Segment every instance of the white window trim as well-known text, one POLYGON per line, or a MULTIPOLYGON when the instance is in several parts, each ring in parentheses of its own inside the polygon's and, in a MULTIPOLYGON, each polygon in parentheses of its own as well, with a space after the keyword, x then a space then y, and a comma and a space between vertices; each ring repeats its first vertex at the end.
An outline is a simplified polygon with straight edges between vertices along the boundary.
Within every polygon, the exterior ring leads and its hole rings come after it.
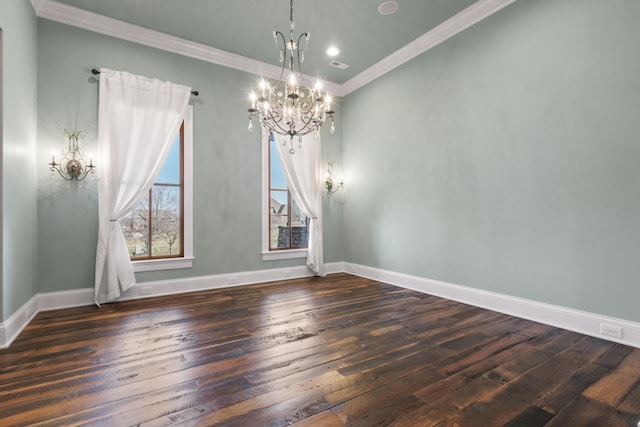
POLYGON ((298 249, 276 250, 278 251, 269 250, 269 217, 270 203, 269 180, 269 135, 268 131, 262 130, 261 138, 262 166, 262 253, 261 251, 263 261, 280 260, 284 259, 307 258, 308 249, 304 248, 298 249))
POLYGON ((184 185, 183 189, 184 197, 184 256, 179 258, 174 258, 143 260, 132 261, 133 268, 134 272, 155 271, 173 269, 191 268, 194 260, 193 247, 193 107, 189 104, 184 120, 184 157, 183 161, 184 173, 184 185))

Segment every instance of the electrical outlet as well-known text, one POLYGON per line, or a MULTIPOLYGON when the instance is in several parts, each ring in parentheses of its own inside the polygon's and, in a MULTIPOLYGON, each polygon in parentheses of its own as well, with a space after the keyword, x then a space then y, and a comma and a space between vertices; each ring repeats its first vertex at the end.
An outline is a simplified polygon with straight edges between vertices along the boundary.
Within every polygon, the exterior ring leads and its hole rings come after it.
POLYGON ((614 326, 601 323, 600 326, 600 333, 603 335, 621 339, 622 338, 623 330, 621 327, 614 326))
POLYGON ((237 276, 229 276, 228 279, 228 284, 234 285, 232 284, 237 284, 237 276))
POLYGON ((152 290, 151 286, 143 286, 139 288, 139 295, 150 295, 152 294, 152 290))

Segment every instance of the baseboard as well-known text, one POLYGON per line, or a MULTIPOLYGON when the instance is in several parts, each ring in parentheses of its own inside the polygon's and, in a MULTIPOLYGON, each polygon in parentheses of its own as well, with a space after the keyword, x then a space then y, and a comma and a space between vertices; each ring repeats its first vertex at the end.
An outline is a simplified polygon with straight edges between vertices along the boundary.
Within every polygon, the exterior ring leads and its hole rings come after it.
MULTIPOLYGON (((449 299, 576 332, 635 347, 640 349, 640 323, 538 302, 463 286, 351 263, 339 262, 325 265, 327 274, 345 272, 428 294, 449 299), (622 331, 622 339, 600 333, 602 325, 609 327, 618 328, 622 331)), ((138 283, 125 293, 119 300, 136 299, 268 282, 272 281, 307 277, 313 275, 304 265, 283 268, 165 280, 138 283)), ((4 323, 0 323, 0 349, 8 347, 38 312, 93 304, 94 300, 93 288, 36 294, 4 323)))
MULTIPOLYGON (((145 298, 189 292, 214 289, 313 276, 312 272, 305 266, 295 266, 283 268, 204 276, 145 282, 138 283, 122 295, 119 301, 145 298)), ((94 290, 90 288, 37 294, 12 315, 6 322, 0 324, 0 349, 9 347, 14 340, 33 318, 39 312, 73 307, 90 305, 94 303, 94 290)), ((325 269, 327 274, 343 272, 345 267, 343 262, 325 264, 325 269)))
POLYGON ((38 297, 36 294, 4 322, 0 323, 0 349, 4 348, 8 348, 13 341, 35 316, 38 312, 38 297))
POLYGON ((640 349, 640 323, 529 300, 430 279, 345 262, 345 272, 420 292, 453 300, 498 312, 603 339, 635 347, 640 349), (611 328, 620 328, 622 337, 618 338, 601 334, 602 325, 611 328))

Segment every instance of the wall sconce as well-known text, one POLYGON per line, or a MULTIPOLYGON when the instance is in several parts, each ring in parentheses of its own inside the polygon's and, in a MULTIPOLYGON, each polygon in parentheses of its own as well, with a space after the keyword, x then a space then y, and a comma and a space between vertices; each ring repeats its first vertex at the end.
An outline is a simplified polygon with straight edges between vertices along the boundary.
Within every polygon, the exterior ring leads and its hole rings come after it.
POLYGON ((58 172, 61 177, 69 181, 73 180, 82 181, 89 173, 93 174, 95 166, 92 162, 92 158, 87 165, 83 157, 84 155, 79 145, 79 139, 82 134, 81 131, 70 131, 62 129, 68 144, 66 150, 62 151, 62 158, 59 164, 57 163, 53 154, 49 164, 51 173, 58 172))
POLYGON ((337 186, 334 182, 334 178, 332 172, 333 167, 335 166, 336 161, 329 161, 328 166, 327 177, 325 183, 327 191, 328 197, 339 190, 344 187, 343 179, 341 176, 337 186))

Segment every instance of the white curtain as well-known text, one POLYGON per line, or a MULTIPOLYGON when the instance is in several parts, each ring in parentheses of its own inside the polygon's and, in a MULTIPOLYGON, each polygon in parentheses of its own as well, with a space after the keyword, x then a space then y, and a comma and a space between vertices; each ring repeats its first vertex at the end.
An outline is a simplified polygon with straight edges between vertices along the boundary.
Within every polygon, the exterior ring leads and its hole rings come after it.
POLYGON ((322 199, 322 195, 320 183, 320 169, 321 143, 319 137, 317 141, 312 134, 303 136, 301 144, 295 136, 293 142, 294 155, 289 152, 291 146, 290 137, 278 135, 274 133, 274 137, 289 189, 294 199, 303 212, 310 218, 308 233, 308 249, 306 266, 319 276, 325 276, 323 257, 322 199))
POLYGON ((126 243, 119 221, 141 201, 151 188, 165 161, 186 111, 191 89, 180 85, 102 68, 100 72, 99 100, 98 173, 99 225, 95 274, 95 300, 96 304, 116 299, 136 282, 126 243))

